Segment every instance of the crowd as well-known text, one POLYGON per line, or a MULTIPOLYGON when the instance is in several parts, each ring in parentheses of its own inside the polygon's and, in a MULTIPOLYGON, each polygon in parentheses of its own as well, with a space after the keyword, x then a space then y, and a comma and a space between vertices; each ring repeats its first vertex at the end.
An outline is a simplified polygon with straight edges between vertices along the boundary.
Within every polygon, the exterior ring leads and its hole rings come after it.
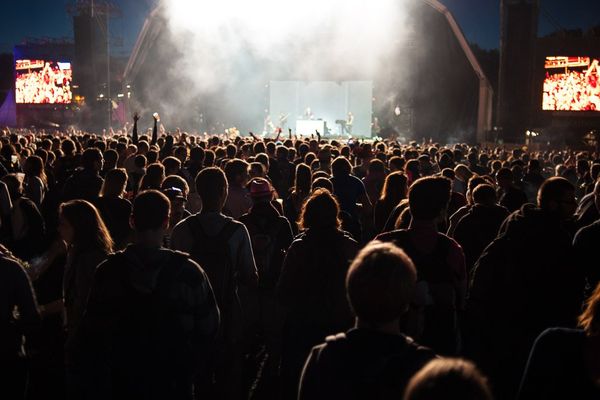
POLYGON ((2 131, 0 142, 0 390, 6 399, 434 399, 591 399, 600 397, 600 278, 596 247, 600 239, 600 155, 566 150, 529 152, 525 149, 481 148, 464 144, 400 143, 386 140, 352 142, 288 136, 269 139, 159 132, 157 118, 151 133, 139 134, 137 114, 132 128, 101 136, 83 132, 2 131))

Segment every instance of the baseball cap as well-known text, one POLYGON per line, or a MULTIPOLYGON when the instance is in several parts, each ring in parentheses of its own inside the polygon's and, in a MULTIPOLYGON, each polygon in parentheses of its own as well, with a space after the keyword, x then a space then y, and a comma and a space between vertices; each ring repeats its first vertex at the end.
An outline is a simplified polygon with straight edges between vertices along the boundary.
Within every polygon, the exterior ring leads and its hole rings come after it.
POLYGON ((273 193, 273 189, 269 181, 263 178, 254 178, 250 183, 249 187, 250 191, 250 196, 254 198, 265 197, 270 195, 273 193))

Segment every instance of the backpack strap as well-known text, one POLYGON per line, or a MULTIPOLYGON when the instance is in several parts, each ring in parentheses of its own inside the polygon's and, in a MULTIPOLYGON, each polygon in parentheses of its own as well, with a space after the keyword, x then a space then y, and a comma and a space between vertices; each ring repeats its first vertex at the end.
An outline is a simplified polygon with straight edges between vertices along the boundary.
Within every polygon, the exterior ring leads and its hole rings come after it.
POLYGON ((199 220, 198 216, 193 216, 195 217, 189 218, 190 223, 189 227, 194 237, 203 239, 207 238, 212 239, 220 243, 224 243, 228 241, 234 233, 237 227, 233 220, 228 220, 223 227, 220 232, 216 235, 208 235, 203 228, 199 220))
POLYGON ((238 225, 232 220, 228 220, 217 236, 217 239, 219 242, 226 243, 230 240, 233 235, 238 227, 238 225))

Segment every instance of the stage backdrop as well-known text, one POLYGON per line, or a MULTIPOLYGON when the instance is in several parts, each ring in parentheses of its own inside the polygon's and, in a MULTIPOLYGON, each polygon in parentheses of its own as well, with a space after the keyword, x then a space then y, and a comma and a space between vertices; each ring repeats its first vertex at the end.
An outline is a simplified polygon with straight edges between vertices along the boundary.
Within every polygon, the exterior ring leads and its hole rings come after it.
POLYGON ((372 81, 347 81, 343 82, 327 81, 315 81, 311 82, 295 81, 270 81, 270 116, 274 126, 279 127, 280 116, 287 116, 287 124, 281 127, 295 129, 297 120, 306 119, 305 112, 309 107, 314 120, 321 120, 325 121, 331 135, 338 135, 342 134, 340 124, 336 124, 336 120, 347 120, 349 111, 354 117, 352 132, 353 136, 371 136, 372 100, 372 91, 373 85, 372 81))

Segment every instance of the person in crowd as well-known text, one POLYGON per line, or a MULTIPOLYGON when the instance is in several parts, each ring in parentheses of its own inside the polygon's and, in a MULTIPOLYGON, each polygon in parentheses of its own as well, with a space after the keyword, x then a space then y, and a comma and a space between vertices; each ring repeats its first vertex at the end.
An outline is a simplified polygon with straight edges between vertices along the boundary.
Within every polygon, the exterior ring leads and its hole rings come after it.
POLYGON ((409 191, 409 206, 412 219, 408 229, 394 231, 378 235, 376 239, 385 242, 391 242, 403 249, 415 264, 418 275, 417 289, 405 322, 406 333, 441 354, 453 355, 458 353, 460 340, 458 322, 458 315, 464 308, 467 285, 467 277, 464 254, 461 248, 454 240, 438 231, 438 223, 446 218, 446 212, 450 198, 451 181, 444 177, 426 177, 415 181, 409 191))
POLYGON ((228 196, 224 208, 225 214, 235 219, 239 219, 244 214, 248 212, 252 204, 248 191, 246 187, 249 178, 248 171, 248 163, 239 159, 234 159, 227 162, 224 169, 227 178, 228 186, 228 196))
POLYGON ((239 284, 251 288, 256 287, 258 283, 258 276, 249 235, 245 226, 222 213, 228 194, 228 186, 226 177, 223 171, 215 167, 210 167, 202 170, 196 178, 196 189, 202 201, 202 211, 183 220, 174 228, 171 237, 171 247, 176 250, 187 252, 207 273, 214 291, 217 303, 221 312, 222 324, 214 357, 215 361, 212 366, 216 384, 216 395, 220 398, 240 398, 242 390, 243 358, 242 346, 244 318, 243 308, 239 300, 238 291, 239 284))
POLYGON ((119 155, 117 151, 113 149, 108 149, 103 154, 103 159, 104 161, 102 170, 100 174, 103 179, 105 179, 108 172, 113 169, 117 168, 118 158, 119 160, 119 155))
POLYGON ((487 247, 477 262, 474 270, 468 299, 466 351, 490 377, 501 397, 514 398, 529 350, 535 339, 544 329, 557 326, 573 327, 582 303, 585 281, 581 265, 577 265, 572 245, 574 230, 572 218, 576 206, 574 186, 564 178, 554 177, 545 181, 538 192, 537 205, 526 205, 506 219, 500 228, 498 237, 487 247))
POLYGON ((498 192, 499 204, 507 209, 511 213, 519 209, 528 202, 527 196, 524 191, 515 185, 514 180, 514 172, 508 168, 502 168, 497 172, 496 178, 498 186, 498 192))
POLYGON ((190 151, 190 156, 188 161, 185 165, 185 168, 188 172, 189 176, 194 180, 198 173, 203 169, 203 165, 205 156, 205 152, 203 148, 199 146, 195 146, 190 151))
POLYGON ((403 400, 451 400, 455 399, 474 400, 493 400, 492 392, 487 380, 472 362, 459 359, 436 359, 431 361, 417 373, 413 377, 408 384, 403 400))
POLYGON ((128 192, 132 192, 135 196, 137 194, 142 180, 146 173, 147 158, 142 154, 137 154, 133 159, 133 166, 129 171, 125 168, 129 178, 128 187, 128 192))
POLYGON ((298 225, 297 223, 303 204, 310 194, 312 186, 312 171, 309 166, 303 163, 300 163, 296 166, 294 183, 291 189, 290 195, 284 199, 284 214, 288 219, 292 225, 293 233, 298 235, 298 225))
POLYGON ((449 236, 453 236, 456 227, 458 223, 470 210, 474 203, 473 196, 474 189, 481 184, 491 183, 485 178, 477 175, 473 175, 469 180, 467 185, 467 189, 466 196, 467 204, 464 206, 458 209, 455 213, 450 215, 448 228, 447 233, 449 236))
POLYGON ((584 310, 578 318, 578 329, 560 328, 551 328, 546 330, 535 340, 522 379, 518 396, 518 400, 537 399, 562 399, 566 398, 589 399, 595 399, 600 397, 600 387, 598 383, 600 376, 600 287, 599 284, 588 299, 584 310))
MULTIPOLYGON (((598 219, 589 225, 582 228, 578 231, 574 238, 573 245, 575 254, 577 258, 577 263, 584 271, 587 282, 587 288, 589 292, 600 283, 600 270, 595 263, 597 252, 597 248, 600 238, 600 219, 598 219)), ((593 205, 600 213, 600 178, 596 182, 594 190, 592 194, 593 205)))
POLYGON ((170 245, 170 237, 173 228, 182 220, 192 215, 186 208, 187 198, 189 189, 185 180, 177 175, 173 175, 166 178, 162 186, 163 186, 162 193, 166 195, 170 201, 171 205, 170 225, 166 231, 165 246, 170 245))
MULTIPOLYGON (((465 195, 454 190, 453 186, 452 188, 450 201, 448 207, 447 215, 451 216, 455 213, 461 208, 467 205, 468 203, 465 195)), ((440 175, 449 179, 454 184, 456 176, 455 171, 449 168, 444 168, 440 173, 440 175)))
POLYGON ((39 329, 41 321, 36 299, 30 280, 26 272, 27 265, 16 257, 4 246, 0 244, 0 294, 0 310, 1 314, 0 321, 0 363, 2 371, 2 389, 3 397, 18 400, 25 400, 25 393, 27 377, 27 371, 26 358, 28 354, 24 352, 23 337, 33 333, 39 329))
POLYGON ((169 222, 170 203, 166 196, 155 190, 147 190, 138 195, 133 204, 132 224, 136 232, 136 240, 123 251, 115 253, 98 266, 79 337, 81 353, 86 355, 86 398, 194 399, 194 379, 196 375, 206 373, 206 363, 219 328, 219 312, 207 274, 186 254, 162 248, 164 234, 169 222))
POLYGON ((474 174, 466 165, 462 164, 457 164, 454 169, 455 173, 455 179, 453 183, 453 188, 456 192, 461 193, 466 195, 467 190, 467 186, 470 179, 474 174))
POLYGON ((81 168, 76 169, 70 177, 66 180, 63 191, 63 200, 66 201, 76 199, 86 200, 92 203, 96 201, 99 196, 103 183, 103 179, 99 174, 103 166, 103 156, 101 151, 96 148, 87 148, 81 156, 81 168))
POLYGON ((503 222, 509 214, 507 209, 497 204, 497 195, 493 186, 488 184, 480 184, 473 190, 473 205, 469 210, 466 215, 461 218, 456 227, 452 236, 462 248, 464 252, 466 261, 467 271, 470 275, 475 263, 483 251, 497 236, 499 229, 503 222))
POLYGON ((352 170, 352 165, 345 157, 337 157, 331 165, 333 177, 330 179, 333 186, 333 193, 338 199, 341 211, 347 214, 348 222, 345 224, 355 239, 362 240, 362 228, 360 219, 361 215, 357 204, 360 204, 362 212, 365 216, 371 215, 372 205, 367 194, 364 184, 360 179, 351 174, 352 170))
POLYGON ((394 209, 399 205, 401 201, 405 199, 407 194, 408 189, 407 185, 408 181, 405 175, 401 172, 392 172, 386 177, 384 185, 379 198, 376 202, 374 208, 374 226, 377 233, 383 232, 387 222, 394 209))
POLYGON ((534 203, 540 186, 542 185, 546 178, 542 174, 542 166, 540 160, 536 159, 530 159, 527 167, 527 171, 523 178, 523 182, 526 194, 528 198, 528 202, 534 203))
POLYGON ((324 343, 313 348, 306 362, 300 381, 298 400, 334 399, 382 399, 401 398, 408 381, 418 370, 435 357, 432 351, 417 344, 400 330, 400 318, 406 313, 412 300, 418 272, 410 259, 400 248, 388 243, 372 242, 359 253, 350 266, 346 279, 346 292, 356 319, 354 327, 348 331, 327 337, 324 343))
POLYGON ((10 194, 8 187, 0 177, 0 243, 9 243, 11 238, 11 234, 10 217, 12 209, 12 202, 10 194))
POLYGON ((489 171, 485 165, 481 165, 479 164, 480 158, 477 152, 476 151, 472 151, 467 155, 468 167, 472 172, 478 175, 485 175, 489 173, 489 171))
POLYGON ((12 144, 4 144, 0 149, 0 163, 2 166, 3 176, 9 173, 16 173, 20 172, 20 168, 19 157, 14 145, 12 144))
POLYGON ((418 160, 414 159, 410 159, 406 162, 405 167, 405 172, 408 178, 409 184, 409 186, 422 176, 421 175, 420 164, 418 160))
MULTIPOLYGON (((76 337, 80 328, 87 301, 92 285, 96 268, 112 251, 113 242, 109 232, 96 208, 90 203, 84 200, 72 200, 61 205, 59 213, 59 232, 62 239, 67 245, 67 260, 64 272, 63 283, 63 291, 64 295, 62 303, 55 306, 64 308, 64 316, 67 336, 65 346, 65 356, 67 372, 67 387, 68 395, 75 397, 80 395, 84 383, 81 377, 81 362, 76 353, 76 337)), ((49 305, 45 308, 55 307, 53 305, 49 305)))
POLYGON ((138 191, 139 192, 152 189, 155 190, 160 190, 162 183, 165 178, 165 169, 163 165, 155 162, 150 164, 146 169, 146 174, 142 177, 138 191))
POLYGON ((181 174, 181 161, 177 158, 173 156, 169 156, 165 158, 161 161, 161 162, 165 169, 165 176, 177 175, 181 174))
POLYGON ((23 167, 23 171, 25 175, 23 184, 25 197, 31 199, 39 209, 41 209, 41 205, 48 189, 48 183, 45 172, 44 164, 42 158, 36 155, 32 155, 26 159, 23 167))
POLYGON ((373 159, 369 164, 366 176, 362 180, 365 186, 365 188, 371 204, 375 204, 382 194, 382 190, 385 182, 386 177, 385 164, 381 160, 377 159, 373 159))
MULTIPOLYGON (((600 210, 596 206, 595 197, 595 184, 598 180, 598 176, 596 176, 592 190, 587 194, 580 199, 575 215, 576 220, 579 227, 584 227, 594 222, 600 218, 600 210)), ((600 167, 600 164, 594 164, 597 165, 600 167)))
POLYGON ((132 206, 130 201, 124 198, 128 177, 124 168, 116 168, 107 172, 99 197, 95 204, 105 223, 114 242, 114 250, 122 250, 131 242, 132 231, 129 222, 129 218, 131 214, 132 206))
POLYGON ((245 225, 251 238, 253 253, 259 276, 258 293, 248 293, 242 298, 246 310, 252 310, 250 319, 257 326, 258 334, 265 344, 268 355, 267 364, 263 367, 262 380, 274 382, 278 373, 281 350, 282 313, 275 297, 275 288, 279 278, 285 255, 293 240, 292 231, 289 221, 279 213, 272 203, 274 190, 269 181, 263 178, 255 178, 250 182, 249 187, 253 205, 248 213, 240 217, 240 221, 245 225))
POLYGON ((23 195, 22 180, 15 174, 10 174, 1 179, 7 188, 12 206, 10 213, 4 221, 8 235, 6 244, 15 256, 23 260, 28 261, 39 255, 43 252, 45 229, 44 219, 34 202, 23 195))
POLYGON ((286 311, 283 334, 282 367, 282 381, 285 399, 296 397, 297 387, 303 363, 312 347, 318 344, 324 337, 351 328, 353 318, 345 294, 344 281, 350 262, 359 249, 357 242, 340 230, 341 222, 339 218, 340 208, 336 199, 330 192, 324 189, 316 189, 305 203, 301 212, 300 225, 303 232, 292 244, 287 252, 277 287, 277 298, 286 311))
POLYGON ((278 171, 277 176, 278 180, 273 182, 274 187, 277 193, 284 198, 288 196, 290 188, 293 184, 294 180, 295 165, 289 160, 289 149, 283 145, 277 146, 276 151, 277 167, 278 171))

